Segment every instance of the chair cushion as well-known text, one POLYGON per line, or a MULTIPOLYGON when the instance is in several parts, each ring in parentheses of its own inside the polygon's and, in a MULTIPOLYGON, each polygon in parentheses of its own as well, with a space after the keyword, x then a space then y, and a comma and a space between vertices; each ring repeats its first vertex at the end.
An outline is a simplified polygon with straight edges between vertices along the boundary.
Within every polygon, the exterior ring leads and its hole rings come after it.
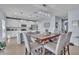
POLYGON ((56 44, 51 42, 50 42, 46 44, 45 43, 44 48, 45 48, 54 53, 55 53, 56 48, 56 44))

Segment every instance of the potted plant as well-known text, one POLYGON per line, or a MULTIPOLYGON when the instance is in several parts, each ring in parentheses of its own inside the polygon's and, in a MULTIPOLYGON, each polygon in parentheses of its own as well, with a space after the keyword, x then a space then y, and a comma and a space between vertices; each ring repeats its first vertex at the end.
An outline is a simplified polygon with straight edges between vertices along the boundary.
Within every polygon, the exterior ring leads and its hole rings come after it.
POLYGON ((6 45, 6 43, 4 42, 0 42, 0 50, 1 50, 5 49, 6 45))

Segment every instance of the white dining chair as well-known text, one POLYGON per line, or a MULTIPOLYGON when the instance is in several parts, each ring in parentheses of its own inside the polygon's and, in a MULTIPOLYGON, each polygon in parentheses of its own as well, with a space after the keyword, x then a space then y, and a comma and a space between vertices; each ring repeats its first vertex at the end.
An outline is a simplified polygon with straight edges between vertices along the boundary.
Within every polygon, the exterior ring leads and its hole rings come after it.
POLYGON ((58 40, 57 43, 58 44, 56 44, 52 42, 50 42, 44 45, 44 48, 50 51, 54 54, 56 55, 60 55, 63 54, 64 50, 63 52, 65 44, 66 40, 65 41, 66 34, 64 33, 60 35, 58 40))
POLYGON ((64 56, 66 53, 67 50, 69 55, 70 55, 69 48, 70 39, 72 34, 72 32, 67 32, 66 35, 66 44, 65 42, 66 46, 64 48, 64 56))
POLYGON ((26 54, 31 54, 36 55, 41 54, 37 51, 42 48, 43 45, 40 44, 36 42, 31 42, 30 44, 29 40, 31 40, 30 36, 28 34, 24 33, 23 32, 23 37, 25 44, 26 54))

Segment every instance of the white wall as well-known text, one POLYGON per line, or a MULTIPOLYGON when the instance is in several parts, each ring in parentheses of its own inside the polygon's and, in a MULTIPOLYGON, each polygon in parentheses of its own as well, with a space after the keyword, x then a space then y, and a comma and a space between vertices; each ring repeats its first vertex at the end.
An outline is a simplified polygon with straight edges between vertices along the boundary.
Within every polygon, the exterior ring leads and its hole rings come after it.
POLYGON ((79 20, 79 9, 75 9, 75 10, 70 11, 68 15, 68 31, 71 31, 72 33, 71 42, 78 46, 79 46, 79 38, 76 38, 76 36, 79 36, 79 26, 75 27, 77 26, 73 26, 72 21, 75 20, 79 20))
POLYGON ((54 32, 55 26, 55 16, 51 16, 53 17, 50 19, 48 19, 38 22, 38 30, 42 33, 44 33, 46 28, 44 27, 44 23, 50 23, 50 27, 48 28, 49 32, 54 32))
MULTIPOLYGON (((58 28, 57 29, 56 27, 54 31, 57 33, 61 33, 62 31, 62 18, 57 16, 55 16, 55 22, 59 23, 58 24, 58 28)), ((56 25, 56 24, 55 23, 55 25, 56 25)))
POLYGON ((5 13, 4 15, 3 11, 0 10, 0 42, 3 41, 7 40, 6 39, 6 22, 5 13))

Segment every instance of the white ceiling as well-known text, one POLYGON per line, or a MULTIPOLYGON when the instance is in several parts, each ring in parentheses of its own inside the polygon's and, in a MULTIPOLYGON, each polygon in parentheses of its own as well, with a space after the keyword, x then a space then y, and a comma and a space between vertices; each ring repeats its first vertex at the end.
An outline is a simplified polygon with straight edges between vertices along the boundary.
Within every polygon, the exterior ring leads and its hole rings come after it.
POLYGON ((50 19, 50 17, 48 15, 52 16, 53 14, 54 16, 58 16, 63 18, 63 17, 67 17, 67 15, 69 10, 73 10, 73 9, 76 9, 79 8, 79 5, 78 4, 67 4, 67 5, 66 4, 47 4, 46 7, 42 6, 42 4, 11 4, 10 6, 9 4, 2 4, 0 5, 0 9, 2 9, 5 12, 6 16, 9 16, 9 17, 19 17, 19 18, 32 19, 32 20, 35 20, 35 19, 50 19), (39 14, 40 11, 43 12, 43 14, 39 14), (44 12, 46 15, 44 15, 44 12), (48 14, 48 15, 47 15, 48 14))

